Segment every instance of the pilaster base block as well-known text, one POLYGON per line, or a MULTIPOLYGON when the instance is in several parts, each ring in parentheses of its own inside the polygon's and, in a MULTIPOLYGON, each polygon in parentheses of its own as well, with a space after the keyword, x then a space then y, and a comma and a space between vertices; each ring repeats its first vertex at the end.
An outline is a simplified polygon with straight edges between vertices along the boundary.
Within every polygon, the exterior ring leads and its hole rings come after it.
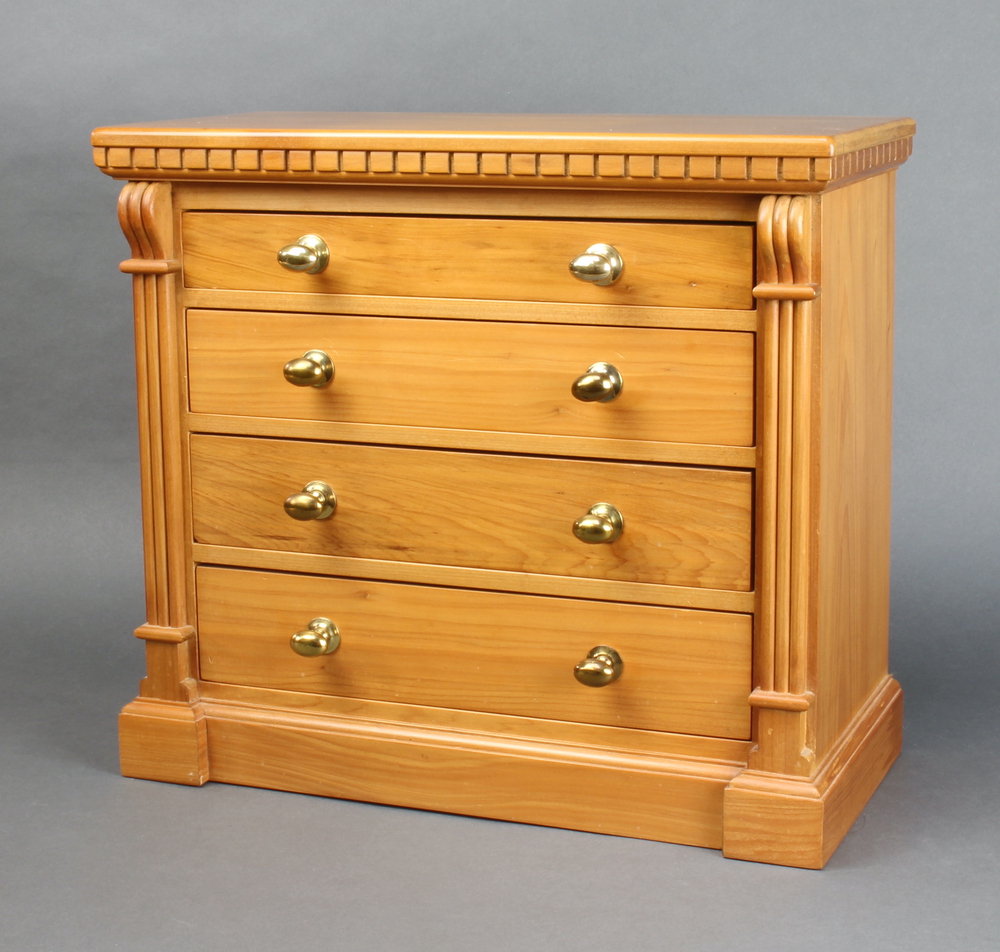
POLYGON ((902 692, 896 680, 887 677, 844 732, 839 743, 826 755, 813 778, 803 779, 750 770, 744 771, 727 786, 724 796, 723 823, 723 854, 730 858, 821 870, 853 824, 900 752, 902 740, 902 692))
POLYGON ((137 698, 123 709, 119 717, 120 757, 122 775, 129 777, 199 786, 209 780, 207 728, 200 705, 146 698, 137 698))

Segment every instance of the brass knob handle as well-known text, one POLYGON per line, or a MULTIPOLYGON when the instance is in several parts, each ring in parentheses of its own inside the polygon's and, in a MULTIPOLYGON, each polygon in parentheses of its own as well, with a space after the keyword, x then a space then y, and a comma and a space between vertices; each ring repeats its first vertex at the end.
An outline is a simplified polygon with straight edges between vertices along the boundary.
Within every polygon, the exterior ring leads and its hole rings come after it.
POLYGON ((285 379, 294 386, 322 388, 330 384, 334 378, 335 372, 335 367, 329 356, 325 352, 317 350, 309 350, 301 357, 290 361, 284 365, 283 372, 285 379))
POLYGON ((587 513, 576 520, 573 527, 573 532, 578 539, 589 544, 609 543, 615 541, 622 533, 624 526, 624 521, 621 513, 615 506, 605 503, 599 503, 592 506, 587 513))
POLYGON ((573 276, 580 280, 602 286, 607 286, 617 281, 623 271, 623 261, 617 250, 611 245, 600 243, 591 246, 582 254, 575 257, 569 264, 569 269, 573 276))
POLYGON ((310 621, 306 629, 297 632, 291 636, 290 645, 293 651, 305 657, 312 657, 334 653, 340 646, 341 638, 338 627, 329 618, 317 617, 310 621))
POLYGON ((295 243, 284 247, 277 254, 278 261, 285 269, 313 274, 318 274, 326 268, 329 261, 330 253, 329 248, 323 239, 316 235, 308 234, 298 238, 295 243))
POLYGON ((307 483, 301 492, 289 496, 284 502, 284 509, 291 518, 301 521, 318 520, 329 518, 335 511, 337 504, 337 499, 335 493, 327 483, 320 481, 312 481, 307 483))
POLYGON ((602 645, 592 648, 586 658, 575 666, 574 675, 581 684, 592 687, 601 687, 612 683, 621 677, 623 670, 623 662, 619 653, 612 647, 602 645))
POLYGON ((608 402, 616 398, 621 392, 623 385, 623 379, 619 371, 611 364, 600 362, 591 365, 586 372, 575 380, 571 388, 572 395, 577 399, 584 402, 608 402))

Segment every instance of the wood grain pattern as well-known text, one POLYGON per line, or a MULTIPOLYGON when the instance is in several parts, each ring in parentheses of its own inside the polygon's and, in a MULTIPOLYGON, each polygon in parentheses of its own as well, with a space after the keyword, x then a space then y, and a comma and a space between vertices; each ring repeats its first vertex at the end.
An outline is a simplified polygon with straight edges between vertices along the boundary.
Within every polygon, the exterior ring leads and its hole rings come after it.
POLYGON ((464 151, 464 140, 481 137, 491 139, 496 150, 515 144, 513 150, 521 154, 540 149, 550 150, 555 142, 573 145, 573 151, 585 152, 581 143, 600 143, 597 152, 614 153, 640 151, 639 144, 652 139, 685 146, 675 151, 705 155, 732 154, 819 156, 842 154, 912 134, 915 126, 911 119, 884 117, 792 116, 691 116, 608 114, 470 114, 358 112, 263 112, 133 124, 96 129, 93 136, 95 146, 120 147, 128 140, 152 145, 170 138, 175 146, 219 147, 226 136, 239 137, 256 148, 287 149, 294 140, 301 145, 354 137, 354 148, 397 148, 418 139, 420 149, 437 146, 450 151, 464 151))
POLYGON ((892 175, 861 182, 824 197, 817 211, 797 199, 770 199, 761 204, 762 278, 791 286, 810 283, 810 273, 821 273, 823 293, 817 300, 762 301, 762 356, 766 386, 761 398, 758 609, 757 687, 750 702, 759 709, 755 733, 758 741, 746 771, 727 793, 727 831, 731 796, 733 821, 727 854, 815 867, 823 865, 899 751, 901 694, 887 674, 890 403, 892 303, 892 175), (857 726, 887 706, 894 709, 879 729, 857 726), (829 766, 845 748, 853 751, 850 762, 829 766), (808 223, 815 210, 822 224, 808 223))
POLYGON ((208 730, 213 776, 218 781, 559 827, 720 848, 723 790, 738 768, 648 756, 621 754, 615 757, 580 746, 521 741, 516 738, 480 737, 469 731, 419 731, 354 719, 310 718, 214 703, 209 705, 208 730))
POLYGON ((93 153, 96 166, 114 178, 126 178, 139 172, 144 178, 190 181, 246 180, 268 182, 372 182, 443 185, 550 187, 557 183, 583 188, 691 189, 759 192, 763 187, 778 193, 820 192, 831 183, 897 167, 910 155, 913 139, 904 138, 880 147, 850 154, 837 163, 833 158, 631 154, 424 152, 369 150, 277 150, 96 148, 93 153), (152 163, 146 161, 144 152, 153 153, 152 163))
MULTIPOLYGON (((169 317, 163 314, 170 279, 136 274, 133 278, 142 488, 147 621, 155 625, 170 626, 164 505, 163 422, 159 359, 159 323, 169 317)), ((121 192, 118 208, 119 222, 135 258, 162 259, 169 256, 162 248, 153 249, 151 233, 157 235, 161 245, 164 231, 161 209, 165 200, 169 204, 169 184, 130 183, 121 192)))
POLYGON ((181 262, 177 259, 144 259, 130 258, 121 262, 118 269, 124 273, 133 274, 149 274, 154 275, 178 273, 181 269, 181 262))
POLYGON ((724 854, 734 858, 808 868, 823 868, 899 754, 902 738, 902 693, 896 680, 887 677, 874 691, 820 763, 812 779, 785 777, 753 770, 745 770, 728 785, 725 796, 724 854))
POLYGON ((612 439, 561 436, 556 434, 530 434, 424 427, 412 427, 228 415, 189 413, 187 419, 191 432, 313 439, 327 441, 339 441, 545 455, 699 465, 729 468, 753 469, 756 458, 755 447, 642 441, 619 438, 612 439))
POLYGON ((192 626, 185 626, 181 628, 170 628, 146 624, 135 630, 134 636, 142 640, 157 641, 176 644, 183 643, 194 638, 196 633, 192 626))
POLYGON ((577 578, 553 575, 387 560, 365 559, 288 551, 280 551, 194 543, 191 556, 199 563, 267 569, 312 574, 323 574, 468 588, 489 589, 517 593, 628 602, 661 606, 745 613, 753 613, 756 595, 751 591, 736 591, 590 578, 577 578))
MULTIPOLYGON (((132 269, 135 323, 147 626, 147 676, 140 687, 143 696, 188 702, 193 696, 196 661, 193 642, 167 637, 160 642, 154 637, 156 628, 168 632, 189 628, 189 564, 185 553, 191 533, 184 470, 181 414, 187 397, 182 391, 180 368, 183 364, 182 328, 176 306, 176 279, 170 269, 136 267, 132 269)), ((118 200, 118 218, 132 253, 131 263, 160 265, 175 260, 170 184, 134 182, 125 186, 118 200)))
POLYGON ((495 218, 499 217, 625 220, 706 222, 710 221, 755 223, 760 199, 755 195, 609 189, 547 189, 506 187, 501 190, 486 188, 430 189, 420 186, 395 185, 391 190, 383 186, 342 183, 334 184, 311 184, 252 182, 208 182, 186 181, 172 184, 175 206, 181 212, 190 210, 258 212, 431 215, 495 218))
POLYGON ((655 731, 637 730, 615 726, 553 720, 401 703, 388 701, 314 694, 205 681, 198 684, 202 701, 224 703, 228 708, 264 709, 310 716, 318 721, 329 716, 372 724, 394 725, 405 730, 444 730, 478 734, 483 744, 503 745, 509 739, 578 746, 589 750, 592 755, 611 759, 640 755, 658 755, 683 762, 700 761, 714 766, 745 768, 750 741, 745 740, 655 731))
POLYGON ((395 216, 327 216, 190 212, 183 215, 184 279, 186 287, 317 293, 401 295, 692 307, 752 308, 752 230, 746 226, 619 222, 582 222, 506 219, 436 219, 395 216), (606 288, 575 280, 567 268, 571 260, 597 241, 612 244, 626 263, 621 279, 606 288), (321 235, 331 249, 331 264, 318 276, 284 270, 275 259, 279 249, 307 233, 321 235))
POLYGON ((589 326, 693 329, 755 332, 758 328, 758 312, 754 310, 711 308, 691 308, 604 304, 569 304, 557 302, 503 301, 483 299, 340 294, 298 293, 291 299, 286 291, 243 291, 228 289, 182 289, 181 294, 185 307, 212 309, 274 311, 292 310, 317 314, 345 314, 481 321, 521 322, 589 326))
POLYGON ((203 679, 260 687, 653 730, 736 738, 749 737, 750 616, 387 583, 201 567, 198 571, 201 668, 203 679), (623 657, 626 671, 616 683, 597 689, 578 684, 572 670, 597 643, 611 643, 623 657), (291 650, 288 639, 315 617, 328 617, 338 625, 343 642, 333 655, 304 659, 291 650))
POLYGON ((450 183, 588 187, 615 184, 619 189, 660 187, 785 192, 817 191, 860 170, 867 174, 895 167, 909 155, 914 127, 912 120, 880 118, 846 120, 834 117, 800 117, 779 121, 766 117, 534 116, 461 116, 434 114, 298 113, 231 116, 94 130, 94 161, 105 173, 122 178, 141 169, 143 177, 249 179, 304 181, 358 181, 450 183))
POLYGON ((188 312, 188 362, 191 411, 203 413, 576 436, 604 439, 750 445, 753 441, 753 336, 748 334, 496 323, 197 310, 188 312), (582 403, 571 396, 571 383, 597 360, 613 363, 626 381, 621 395, 610 403, 582 403), (334 382, 323 389, 291 387, 281 374, 285 362, 315 348, 328 353, 337 368, 334 382))
POLYGON ((749 589, 751 548, 751 476, 745 472, 482 454, 457 454, 439 451, 194 435, 190 437, 195 539, 203 543, 526 572, 714 588, 749 589), (324 521, 298 522, 285 515, 283 500, 317 478, 330 484, 338 495, 338 512, 324 521), (626 529, 614 544, 582 544, 572 533, 573 522, 598 502, 611 502, 623 512, 626 529))
POLYGON ((892 339, 893 335, 893 177, 885 176, 855 184, 823 201, 822 396, 822 502, 818 536, 817 693, 824 699, 816 729, 821 750, 831 743, 888 671, 892 339))
POLYGON ((899 752, 902 692, 886 673, 893 170, 910 155, 912 120, 619 117, 482 117, 285 114, 97 130, 94 159, 107 174, 129 180, 119 205, 135 292, 148 620, 136 633, 146 643, 147 675, 120 722, 125 774, 195 784, 212 779, 718 847, 733 857, 814 868, 823 866, 899 752), (569 402, 569 380, 597 360, 620 364, 627 380, 621 401, 596 407, 569 402), (567 261, 598 240, 618 245, 627 263, 622 281, 604 290, 572 280, 567 261), (279 377, 283 362, 321 345, 340 365, 330 391, 295 391, 279 377), (329 271, 309 277, 280 270, 276 249, 313 230, 335 246, 329 271), (337 515, 322 523, 293 523, 281 502, 316 477, 332 483, 341 498, 337 515), (585 689, 571 678, 572 665, 602 640, 622 649, 626 674, 609 688, 585 689), (571 523, 595 502, 612 502, 625 512, 625 534, 611 546, 588 546, 572 537, 571 523), (345 643, 332 657, 301 659, 287 647, 288 635, 322 613, 340 622, 345 643))
POLYGON ((120 762, 122 775, 130 777, 199 786, 209 780, 207 728, 203 710, 200 705, 145 698, 137 698, 123 709, 119 716, 120 762))
POLYGON ((813 366, 818 354, 813 330, 812 297, 789 295, 783 289, 812 288, 814 243, 812 199, 769 196, 762 201, 758 229, 759 276, 763 285, 777 289, 761 299, 759 426, 757 582, 758 600, 754 706, 760 709, 757 724, 760 741, 750 761, 755 768, 779 773, 809 776, 815 767, 815 745, 806 713, 814 697, 810 658, 814 645, 815 491, 814 443, 816 432, 813 366))

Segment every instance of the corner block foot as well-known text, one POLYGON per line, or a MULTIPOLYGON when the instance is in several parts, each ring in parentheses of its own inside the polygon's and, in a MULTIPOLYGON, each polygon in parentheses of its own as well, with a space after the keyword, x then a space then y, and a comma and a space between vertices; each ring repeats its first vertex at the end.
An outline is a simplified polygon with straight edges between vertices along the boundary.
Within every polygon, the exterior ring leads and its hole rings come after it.
POLYGON ((896 680, 887 677, 844 732, 840 740, 812 778, 797 778, 747 770, 730 782, 724 793, 723 850, 726 857, 804 868, 822 868, 853 824, 900 752, 902 737, 902 692, 896 680))
POLYGON ((119 716, 121 774, 130 777, 199 786, 209 780, 207 732, 206 720, 199 705, 148 698, 137 698, 125 707, 119 716))

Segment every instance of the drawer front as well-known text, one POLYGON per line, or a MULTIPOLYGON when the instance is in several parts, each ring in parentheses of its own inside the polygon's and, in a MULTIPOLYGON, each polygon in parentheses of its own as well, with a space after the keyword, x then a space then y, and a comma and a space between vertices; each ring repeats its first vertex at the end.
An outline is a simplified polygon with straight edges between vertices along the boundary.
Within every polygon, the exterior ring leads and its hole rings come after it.
POLYGON ((633 464, 343 444, 194 435, 190 438, 195 538, 200 543, 303 552, 350 557, 721 589, 748 590, 750 584, 752 479, 748 472, 633 464), (331 485, 338 498, 336 513, 323 520, 300 522, 289 517, 282 508, 285 499, 316 479, 331 485), (612 543, 588 544, 574 537, 573 523, 597 503, 612 503, 624 516, 624 532, 612 543))
POLYGON ((720 225, 400 217, 343 215, 335 216, 187 212, 182 225, 184 275, 186 287, 270 291, 651 305, 709 308, 752 308, 753 234, 749 225, 720 225), (616 247, 625 263, 621 278, 604 288, 575 279, 568 270, 569 262, 597 242, 616 247), (329 266, 317 275, 288 271, 277 262, 277 252, 307 233, 321 236, 330 248, 329 266))
POLYGON ((588 327, 444 320, 195 310, 187 313, 191 409, 195 412, 298 419, 727 445, 753 444, 754 335, 747 333, 656 329, 588 327), (571 395, 571 384, 597 362, 611 363, 623 376, 621 395, 609 402, 582 402, 571 395), (324 350, 335 363, 335 380, 323 388, 291 386, 281 373, 285 363, 313 350, 324 350))
POLYGON ((751 616, 356 580, 202 567, 198 571, 200 673, 204 680, 291 691, 353 697, 643 729, 739 738, 749 737, 751 616), (617 682, 598 688, 581 685, 574 679, 574 666, 597 644, 614 646, 623 659, 623 673, 617 682), (319 616, 337 624, 342 640, 335 653, 305 659, 290 649, 289 638, 319 616))

